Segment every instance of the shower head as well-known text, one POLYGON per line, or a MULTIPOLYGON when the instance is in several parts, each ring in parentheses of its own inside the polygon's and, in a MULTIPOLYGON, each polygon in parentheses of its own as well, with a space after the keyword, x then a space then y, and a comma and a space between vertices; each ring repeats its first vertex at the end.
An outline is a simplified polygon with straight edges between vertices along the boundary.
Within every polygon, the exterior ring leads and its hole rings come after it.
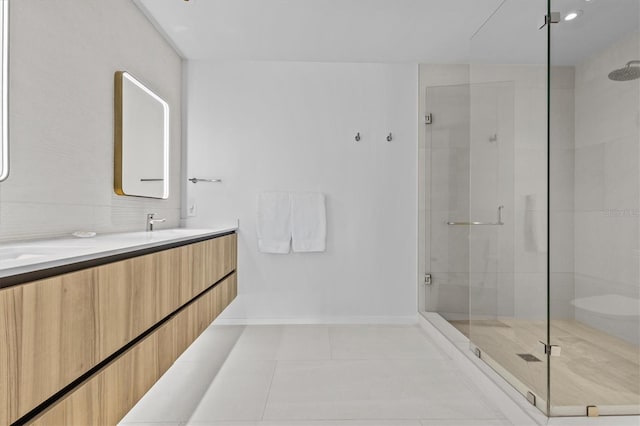
POLYGON ((608 78, 614 81, 627 81, 634 80, 640 78, 640 67, 631 65, 636 64, 640 64, 640 61, 634 60, 627 63, 625 67, 620 69, 615 70, 609 73, 608 78))

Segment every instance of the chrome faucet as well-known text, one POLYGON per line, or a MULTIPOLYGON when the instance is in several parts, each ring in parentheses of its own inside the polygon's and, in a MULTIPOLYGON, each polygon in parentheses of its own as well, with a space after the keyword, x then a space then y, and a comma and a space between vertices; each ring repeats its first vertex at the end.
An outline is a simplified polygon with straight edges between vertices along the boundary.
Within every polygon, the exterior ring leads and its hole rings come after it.
POLYGON ((146 231, 153 231, 153 227, 155 223, 161 223, 166 221, 166 219, 165 218, 159 219, 155 219, 155 213, 148 213, 147 216, 146 227, 146 231))

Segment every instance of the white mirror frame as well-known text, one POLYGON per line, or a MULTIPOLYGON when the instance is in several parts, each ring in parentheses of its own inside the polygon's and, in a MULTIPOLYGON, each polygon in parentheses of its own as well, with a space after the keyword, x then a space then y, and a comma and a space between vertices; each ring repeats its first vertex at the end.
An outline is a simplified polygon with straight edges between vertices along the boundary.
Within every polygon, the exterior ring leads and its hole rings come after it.
POLYGON ((8 45, 9 34, 8 30, 9 24, 9 0, 0 0, 0 26, 0 44, 1 48, 0 57, 1 62, 0 67, 1 72, 0 81, 1 86, 0 117, 0 142, 1 146, 0 153, 0 181, 5 180, 9 174, 9 134, 8 111, 8 57, 9 43, 8 45))
POLYGON ((161 98, 141 82, 126 71, 118 71, 115 75, 115 145, 114 190, 119 195, 167 199, 169 195, 169 105, 161 98), (147 163, 146 153, 151 153, 155 156, 162 151, 162 172, 157 169, 158 162, 147 163), (145 120, 144 117, 158 113, 153 109, 162 108, 162 122, 145 120), (134 109, 139 108, 134 116, 128 111, 129 107, 134 109), (160 180, 163 185, 157 185, 160 180), (149 174, 150 163, 152 170, 149 174))

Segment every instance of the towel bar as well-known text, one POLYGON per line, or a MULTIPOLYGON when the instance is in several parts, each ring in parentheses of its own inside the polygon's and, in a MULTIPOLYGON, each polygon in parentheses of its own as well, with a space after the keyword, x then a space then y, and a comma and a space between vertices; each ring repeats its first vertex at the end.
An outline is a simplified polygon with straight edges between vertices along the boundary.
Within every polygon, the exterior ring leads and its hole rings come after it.
POLYGON ((195 183, 202 182, 211 182, 218 183, 222 182, 222 179, 205 179, 195 178, 191 178, 187 180, 189 181, 195 184, 195 183))

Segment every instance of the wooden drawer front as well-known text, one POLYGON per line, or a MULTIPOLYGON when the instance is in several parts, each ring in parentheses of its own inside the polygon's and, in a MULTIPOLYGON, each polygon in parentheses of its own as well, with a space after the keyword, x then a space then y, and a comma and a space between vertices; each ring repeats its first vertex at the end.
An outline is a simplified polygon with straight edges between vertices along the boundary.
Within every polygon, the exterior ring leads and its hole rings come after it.
POLYGON ((233 234, 223 237, 205 241, 192 245, 194 264, 199 266, 193 268, 193 295, 198 294, 208 287, 236 269, 237 257, 237 234, 233 234))
POLYGON ((7 424, 21 417, 127 344, 210 286, 235 269, 235 234, 142 256, 5 289, 0 291, 0 336, 6 344, 0 345, 0 424, 7 424), (196 277, 199 284, 193 285, 196 277))
POLYGON ((90 369, 96 362, 96 319, 93 301, 95 295, 96 273, 90 269, 27 284, 14 290, 22 292, 20 306, 16 306, 16 316, 19 320, 18 364, 10 367, 17 369, 18 382, 16 392, 13 397, 18 399, 18 409, 17 416, 21 416, 90 369))
POLYGON ((152 334, 111 363, 34 421, 33 425, 115 425, 151 387, 176 359, 234 298, 237 292, 236 274, 233 274, 176 315, 152 334))
POLYGON ((21 308, 22 302, 22 288, 18 287, 0 291, 0 412, 0 425, 8 425, 12 420, 17 418, 18 406, 18 401, 16 397, 18 393, 18 381, 19 383, 17 364, 18 366, 20 353, 19 348, 21 340, 21 316, 17 315, 21 308))

